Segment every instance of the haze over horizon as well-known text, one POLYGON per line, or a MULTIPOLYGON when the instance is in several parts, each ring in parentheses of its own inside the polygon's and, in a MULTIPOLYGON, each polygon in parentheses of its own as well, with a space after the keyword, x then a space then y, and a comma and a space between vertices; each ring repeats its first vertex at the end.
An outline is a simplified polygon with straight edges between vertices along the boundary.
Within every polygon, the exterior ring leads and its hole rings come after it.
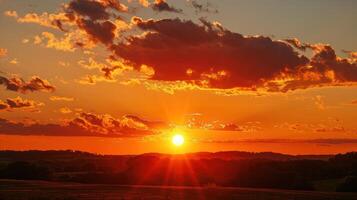
POLYGON ((62 0, 42 1, 0 0, 0 69, 0 150, 62 150, 69 149, 101 154, 140 154, 149 152, 168 153, 211 152, 228 151, 273 152, 288 154, 333 154, 357 151, 357 19, 357 0, 340 0, 291 1, 269 0, 263 4, 258 0, 120 0, 62 0))

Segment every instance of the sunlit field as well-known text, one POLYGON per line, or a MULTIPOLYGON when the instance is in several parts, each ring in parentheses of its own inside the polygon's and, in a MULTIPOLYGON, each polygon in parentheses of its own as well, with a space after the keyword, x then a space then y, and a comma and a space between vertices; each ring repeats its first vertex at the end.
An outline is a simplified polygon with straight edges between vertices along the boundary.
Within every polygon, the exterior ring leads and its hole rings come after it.
POLYGON ((345 193, 317 192, 310 192, 286 190, 259 189, 245 188, 232 188, 210 187, 168 187, 146 186, 127 186, 105 185, 89 185, 70 183, 60 183, 40 181, 27 181, 5 180, 0 180, 0 199, 5 200, 81 200, 170 200, 216 200, 221 199, 234 200, 292 200, 344 200, 350 200, 357 199, 357 195, 345 193))

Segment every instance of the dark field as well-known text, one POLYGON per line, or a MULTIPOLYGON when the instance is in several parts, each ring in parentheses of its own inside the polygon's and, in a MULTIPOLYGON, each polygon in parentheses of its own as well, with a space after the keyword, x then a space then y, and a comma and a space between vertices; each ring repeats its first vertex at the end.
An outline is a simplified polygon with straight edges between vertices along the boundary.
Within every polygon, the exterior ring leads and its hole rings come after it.
POLYGON ((147 200, 156 199, 160 200, 175 199, 194 200, 205 199, 209 200, 217 199, 222 200, 226 199, 249 200, 336 200, 348 200, 357 199, 357 193, 314 192, 306 191, 281 190, 269 189, 235 188, 230 188, 214 187, 210 188, 190 187, 175 187, 129 186, 108 185, 90 184, 64 183, 55 182, 37 181, 1 180, 0 181, 0 200, 46 200, 50 199, 63 200, 73 200, 77 199, 84 200, 122 200, 127 199, 147 200))

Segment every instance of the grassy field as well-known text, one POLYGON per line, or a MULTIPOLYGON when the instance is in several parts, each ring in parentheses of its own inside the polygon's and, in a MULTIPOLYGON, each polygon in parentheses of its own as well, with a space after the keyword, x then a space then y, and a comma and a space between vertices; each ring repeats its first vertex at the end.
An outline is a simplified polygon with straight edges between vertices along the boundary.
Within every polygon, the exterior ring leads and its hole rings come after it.
POLYGON ((38 181, 0 180, 0 200, 47 200, 51 199, 60 200, 142 200, 172 200, 176 199, 191 200, 197 200, 204 199, 209 200, 213 199, 226 200, 308 200, 348 200, 357 199, 357 193, 340 193, 318 192, 280 190, 264 189, 242 188, 227 188, 215 187, 209 188, 187 187, 167 187, 145 186, 129 186, 81 184, 73 183, 65 183, 38 181))

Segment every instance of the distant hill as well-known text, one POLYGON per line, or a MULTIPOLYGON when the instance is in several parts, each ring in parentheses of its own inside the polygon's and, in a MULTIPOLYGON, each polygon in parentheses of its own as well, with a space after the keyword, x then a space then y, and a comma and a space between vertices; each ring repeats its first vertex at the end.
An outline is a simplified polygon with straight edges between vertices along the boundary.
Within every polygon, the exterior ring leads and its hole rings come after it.
POLYGON ((292 155, 270 152, 255 152, 233 151, 222 151, 220 152, 202 152, 190 153, 179 155, 164 154, 154 153, 150 153, 139 155, 140 156, 148 156, 146 155, 161 157, 184 157, 192 159, 212 159, 233 160, 256 159, 273 160, 277 161, 292 160, 301 160, 305 159, 312 160, 327 160, 335 155, 292 155))
POLYGON ((247 187, 288 189, 301 190, 313 190, 357 192, 357 152, 333 155, 290 155, 268 152, 255 153, 234 151, 216 152, 201 152, 175 155, 155 153, 149 153, 138 155, 101 155, 78 151, 0 151, 0 179, 41 180, 87 183, 131 185, 150 185, 201 186, 247 187))
POLYGON ((4 150, 0 152, 0 161, 15 161, 22 160, 20 161, 37 160, 44 160, 48 159, 55 160, 70 160, 75 158, 78 159, 86 159, 107 158, 111 158, 115 159, 134 157, 144 157, 146 156, 162 158, 177 158, 177 159, 185 157, 191 159, 211 159, 234 160, 256 159, 269 160, 279 161, 296 160, 301 160, 305 159, 310 160, 327 160, 335 155, 292 155, 270 152, 255 152, 233 151, 209 152, 201 152, 182 154, 172 154, 150 153, 143 154, 137 155, 103 155, 90 153, 86 152, 69 150, 55 150, 41 151, 37 150, 21 151, 4 150))

